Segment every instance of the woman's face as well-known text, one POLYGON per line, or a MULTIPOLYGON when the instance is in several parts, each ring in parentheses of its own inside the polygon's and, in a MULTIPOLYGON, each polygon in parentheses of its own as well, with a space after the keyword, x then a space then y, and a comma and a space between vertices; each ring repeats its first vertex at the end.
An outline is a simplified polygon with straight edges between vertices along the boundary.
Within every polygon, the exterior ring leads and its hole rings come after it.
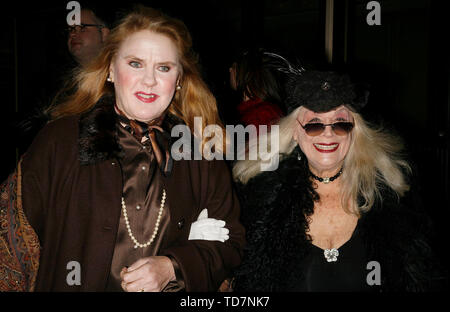
POLYGON ((133 34, 123 41, 110 67, 110 76, 114 84, 116 97, 116 102, 119 109, 130 119, 146 122, 154 119, 162 115, 171 102, 175 92, 177 81, 181 72, 181 67, 176 47, 172 41, 166 36, 147 30, 141 30, 133 34))
POLYGON ((351 142, 351 132, 341 136, 336 134, 330 126, 325 127, 325 130, 320 134, 316 136, 311 136, 307 134, 301 125, 305 125, 309 123, 317 123, 330 124, 341 121, 348 122, 354 122, 351 112, 343 105, 331 111, 323 113, 316 113, 306 108, 301 107, 298 114, 294 134, 295 139, 306 156, 311 169, 316 175, 323 176, 333 176, 342 167, 344 159, 348 152, 351 142))

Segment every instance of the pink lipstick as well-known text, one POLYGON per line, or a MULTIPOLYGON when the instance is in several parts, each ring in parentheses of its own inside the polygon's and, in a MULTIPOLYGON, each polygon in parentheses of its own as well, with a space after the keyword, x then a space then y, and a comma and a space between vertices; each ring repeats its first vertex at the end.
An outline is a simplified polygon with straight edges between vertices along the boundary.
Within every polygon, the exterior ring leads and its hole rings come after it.
POLYGON ((141 101, 145 103, 151 103, 155 101, 156 101, 159 96, 156 94, 152 93, 148 94, 143 92, 136 92, 134 95, 141 101))

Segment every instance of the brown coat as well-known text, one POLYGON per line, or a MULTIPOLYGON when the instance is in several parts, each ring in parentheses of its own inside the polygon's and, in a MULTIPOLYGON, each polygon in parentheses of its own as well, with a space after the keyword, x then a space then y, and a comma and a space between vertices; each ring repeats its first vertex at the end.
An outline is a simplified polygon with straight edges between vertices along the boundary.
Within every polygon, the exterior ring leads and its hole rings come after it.
MULTIPOLYGON (((111 106, 99 102, 93 110, 81 116, 66 117, 49 123, 38 135, 23 159, 22 172, 23 178, 22 187, 24 212, 38 235, 41 246, 40 265, 35 290, 40 291, 105 291, 110 269, 121 210, 122 174, 117 160, 120 155, 120 147, 117 143, 114 113, 111 106), (71 286, 65 281, 72 268, 66 267, 72 260, 81 264, 81 286, 71 286)), ((170 209, 170 224, 163 245, 167 246, 159 255, 171 255, 180 266, 187 291, 215 291, 233 268, 240 264, 245 237, 244 229, 239 222, 239 204, 232 187, 229 171, 224 161, 195 161, 175 160, 171 176, 162 178, 170 209), (205 241, 188 241, 191 222, 195 221, 202 208, 208 208, 209 217, 225 220, 230 233, 230 239, 224 243, 205 241)))

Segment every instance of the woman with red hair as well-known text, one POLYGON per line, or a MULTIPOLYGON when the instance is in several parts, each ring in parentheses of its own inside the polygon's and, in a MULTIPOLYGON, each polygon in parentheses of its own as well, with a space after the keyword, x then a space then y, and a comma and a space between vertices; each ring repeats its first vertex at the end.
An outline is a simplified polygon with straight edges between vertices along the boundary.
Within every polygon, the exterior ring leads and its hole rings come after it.
POLYGON ((231 179, 225 162, 217 160, 175 160, 171 154, 171 130, 175 125, 184 124, 194 132, 194 117, 201 117, 205 126, 212 124, 221 126, 214 97, 200 77, 190 35, 184 24, 153 9, 142 7, 125 17, 111 32, 99 56, 77 74, 75 81, 77 92, 60 105, 52 107, 49 111, 53 119, 37 136, 15 172, 2 187, 2 223, 9 230, 2 238, 0 267, 10 278, 0 284, 2 290, 75 291, 215 291, 231 270, 240 264, 245 232, 239 221, 239 205, 231 186, 231 179))

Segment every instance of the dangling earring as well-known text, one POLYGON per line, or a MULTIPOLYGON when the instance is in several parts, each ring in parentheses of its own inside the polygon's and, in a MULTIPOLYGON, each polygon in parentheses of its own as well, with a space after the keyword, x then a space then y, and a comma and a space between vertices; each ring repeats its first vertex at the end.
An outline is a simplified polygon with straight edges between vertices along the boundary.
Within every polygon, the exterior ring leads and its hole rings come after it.
POLYGON ((108 76, 106 80, 109 82, 113 83, 113 79, 110 77, 112 76, 110 71, 108 74, 108 76))
POLYGON ((297 157, 298 160, 300 161, 302 158, 301 154, 299 153, 297 157))

